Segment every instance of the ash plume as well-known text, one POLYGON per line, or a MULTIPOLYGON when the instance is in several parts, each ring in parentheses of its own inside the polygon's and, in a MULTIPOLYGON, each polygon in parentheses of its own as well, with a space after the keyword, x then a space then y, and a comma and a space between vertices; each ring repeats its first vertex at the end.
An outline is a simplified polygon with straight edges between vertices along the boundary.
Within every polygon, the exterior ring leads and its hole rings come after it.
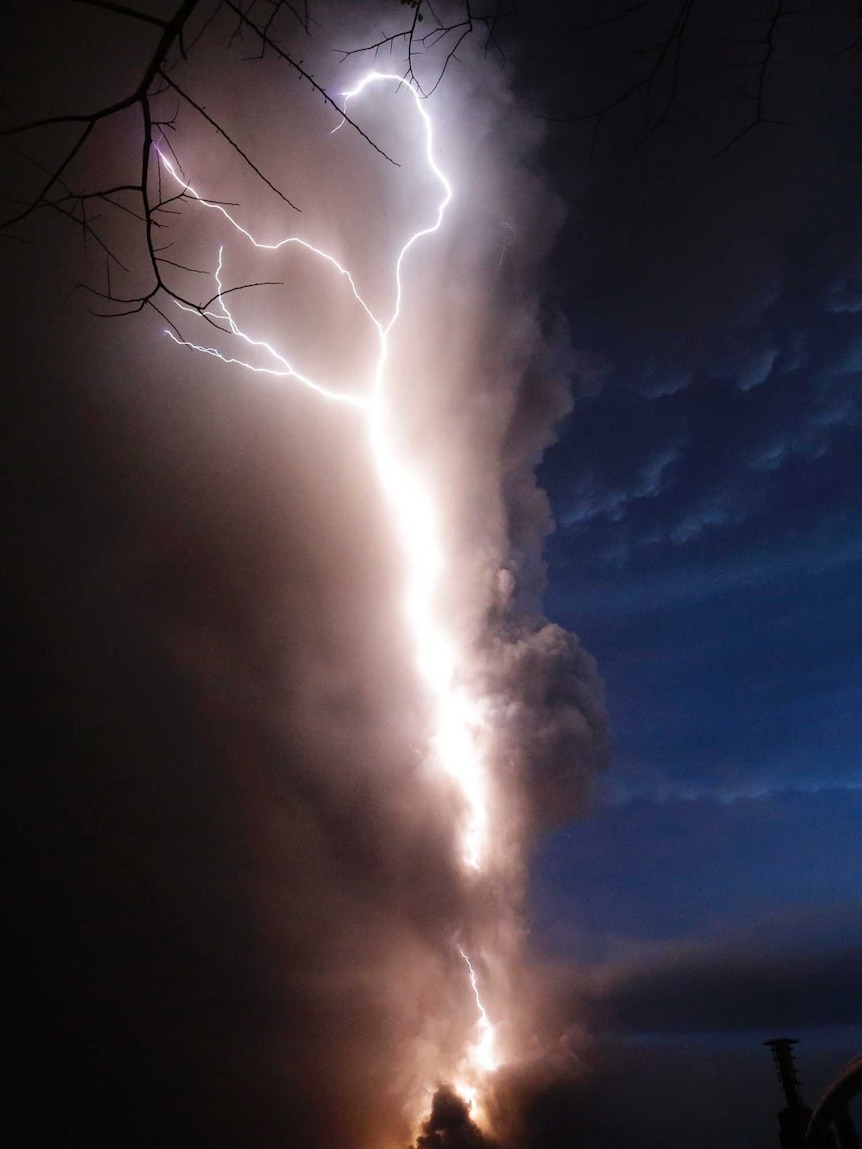
MULTIPOLYGON (((373 467, 352 415, 319 407, 311 397, 169 346, 158 323, 110 336, 92 324, 70 336, 84 384, 69 385, 58 489, 84 469, 88 478, 61 528, 40 494, 28 518, 28 556, 39 577, 17 591, 32 631, 23 645, 55 652, 33 675, 57 729, 36 741, 33 760, 68 745, 70 771, 50 770, 44 785, 21 775, 21 853, 41 874, 31 900, 40 923, 33 945, 51 969, 57 1119, 130 1144, 263 1145, 279 1138, 314 1147, 415 1145, 420 1149, 494 1146, 494 1104, 472 1106, 454 1087, 479 1019, 462 947, 471 954, 484 1005, 498 1029, 503 1062, 542 1061, 521 917, 527 854, 536 833, 583 804, 609 750, 601 678, 575 637, 541 617, 542 543, 553 522, 533 469, 570 404, 576 366, 564 332, 541 300, 541 273, 564 211, 536 170, 542 130, 469 40, 432 100, 439 150, 457 188, 445 230, 411 265, 402 326, 391 353, 400 388, 399 429, 411 457, 438 488, 450 575, 444 609, 466 652, 464 677, 483 701, 483 736, 493 771, 489 874, 465 875, 457 842, 463 811, 453 784, 428 768, 429 708, 400 622, 401 562, 373 467), (100 1112, 86 1078, 114 1081, 117 1103, 100 1112), (42 864, 35 824, 59 844, 56 857, 42 864), (98 1049, 80 1054, 78 1034, 88 1028, 98 1049)), ((213 113, 236 125, 307 209, 309 235, 358 268, 373 301, 386 297, 393 234, 410 222, 427 191, 401 129, 369 112, 369 129, 405 158, 395 169, 356 137, 331 136, 332 116, 263 63, 250 80, 246 64, 201 49, 188 64, 213 113), (255 102, 235 97, 251 82, 255 102)), ((354 301, 313 268, 289 262, 252 280, 284 278, 283 293, 236 304, 258 329, 311 335, 313 367, 338 375, 363 340, 354 301)), ((273 226, 273 204, 234 167, 220 163, 200 125, 176 136, 186 170, 214 196, 273 226)), ((361 28, 321 5, 305 59, 328 89, 346 86, 330 48, 368 43, 376 14, 364 11, 361 28)), ((178 242, 178 259, 213 264, 221 237, 201 212, 178 242)), ((28 412, 46 443, 58 432, 28 412)), ((247 255, 228 252, 241 279, 247 255)))

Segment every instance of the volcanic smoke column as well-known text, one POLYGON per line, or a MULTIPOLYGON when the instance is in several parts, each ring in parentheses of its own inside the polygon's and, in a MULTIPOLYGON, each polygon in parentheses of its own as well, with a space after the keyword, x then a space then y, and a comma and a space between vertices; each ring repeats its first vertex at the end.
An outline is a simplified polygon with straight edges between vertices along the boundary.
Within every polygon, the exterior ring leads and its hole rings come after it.
MULTIPOLYGON (((466 881, 487 881, 493 868, 489 831, 494 780, 487 760, 488 701, 471 693, 467 653, 447 617, 445 603, 453 572, 440 523, 440 500, 433 483, 406 458, 398 434, 390 364, 392 334, 400 318, 411 262, 441 229, 454 188, 434 160, 435 144, 432 120, 414 88, 398 75, 370 72, 344 98, 344 109, 369 89, 387 84, 408 95, 427 165, 439 189, 435 210, 406 240, 392 263, 392 308, 381 318, 366 302, 351 271, 325 251, 294 235, 269 243, 261 242, 222 205, 203 199, 162 150, 158 153, 163 167, 191 199, 219 214, 250 245, 270 252, 297 245, 306 257, 331 269, 352 294, 376 332, 377 352, 367 390, 358 394, 348 386, 331 388, 304 374, 269 341, 252 336, 236 321, 223 292, 224 249, 220 249, 216 273, 217 293, 206 318, 248 349, 247 358, 183 339, 168 329, 167 334, 179 344, 251 371, 288 379, 319 394, 323 401, 353 408, 364 417, 374 462, 402 552, 404 572, 404 613, 417 668, 430 700, 433 730, 431 753, 439 769, 449 776, 461 798, 459 841, 466 881)), ((483 1084, 499 1063, 494 1027, 483 1004, 479 975, 467 949, 454 939, 476 1006, 475 1037, 463 1052, 452 1084, 479 1111, 483 1084)))

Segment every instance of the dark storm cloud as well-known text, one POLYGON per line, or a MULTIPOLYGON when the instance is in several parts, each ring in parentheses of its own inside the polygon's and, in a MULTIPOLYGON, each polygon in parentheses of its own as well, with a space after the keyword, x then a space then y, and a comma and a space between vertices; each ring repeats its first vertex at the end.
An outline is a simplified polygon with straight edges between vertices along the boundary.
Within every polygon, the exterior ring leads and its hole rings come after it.
POLYGON ((751 953, 705 956, 683 951, 663 969, 646 971, 632 979, 607 1005, 617 1024, 634 1033, 713 1032, 729 1029, 770 1031, 789 1027, 793 1029, 815 1026, 862 1024, 862 1001, 858 973, 862 950, 859 945, 834 955, 819 951, 790 960, 755 958, 751 953))
POLYGON ((699 940, 660 944, 578 979, 585 1000, 581 1013, 594 1018, 602 1030, 609 1028, 630 1034, 699 1034, 856 1025, 862 1024, 862 990, 858 975, 862 946, 858 903, 841 910, 811 909, 801 914, 763 917, 755 930, 729 931, 699 940))

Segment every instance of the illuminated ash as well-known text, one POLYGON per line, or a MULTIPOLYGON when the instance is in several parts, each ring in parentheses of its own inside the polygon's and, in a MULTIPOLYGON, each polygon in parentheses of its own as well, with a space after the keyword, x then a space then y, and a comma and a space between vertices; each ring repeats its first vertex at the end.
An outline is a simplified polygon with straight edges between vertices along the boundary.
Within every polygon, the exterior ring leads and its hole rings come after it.
MULTIPOLYGON (((460 836, 462 865, 475 882, 484 879, 492 865, 489 842, 493 783, 487 760, 488 702, 471 692, 471 672, 460 637, 446 616, 445 602, 454 574, 440 519, 440 500, 433 481, 411 462, 401 441, 394 413, 395 402, 390 366, 392 334, 401 315, 405 287, 403 279, 412 251, 440 230, 453 195, 452 185, 436 162, 433 123, 417 92, 399 76, 372 71, 344 97, 344 107, 374 85, 388 84, 409 95, 418 123, 425 160, 439 190, 430 220, 411 233, 398 252, 391 269, 391 305, 386 315, 377 314, 364 297, 352 272, 328 252, 292 234, 273 242, 262 242, 223 205, 203 198, 163 151, 159 152, 161 164, 188 197, 221 216, 234 232, 255 248, 272 253, 292 247, 330 271, 350 292, 376 333, 376 356, 358 393, 349 380, 338 386, 306 375, 273 341, 252 335, 235 318, 223 287, 224 248, 220 247, 215 275, 217 291, 204 317, 244 347, 244 354, 228 355, 213 346, 184 339, 168 329, 167 334, 181 345, 253 372, 281 378, 312 391, 325 402, 349 407, 364 419, 373 458, 402 554, 404 569, 404 613, 419 674, 425 686, 432 713, 431 754, 461 798, 460 836)), ((499 1066, 494 1029, 480 994, 476 972, 465 950, 460 948, 477 1008, 476 1038, 463 1052, 456 1086, 470 1104, 477 1101, 484 1079, 499 1066)))

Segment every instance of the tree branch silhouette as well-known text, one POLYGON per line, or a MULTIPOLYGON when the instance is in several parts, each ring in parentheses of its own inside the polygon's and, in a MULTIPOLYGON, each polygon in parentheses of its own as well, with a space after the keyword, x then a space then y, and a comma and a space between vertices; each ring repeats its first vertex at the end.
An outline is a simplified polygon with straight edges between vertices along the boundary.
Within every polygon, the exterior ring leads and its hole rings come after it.
MULTIPOLYGON (((247 168, 292 210, 300 210, 218 118, 212 115, 174 74, 176 65, 187 57, 221 12, 235 15, 238 27, 253 34, 260 44, 260 56, 268 53, 289 67, 343 117, 344 122, 389 162, 395 163, 288 52, 277 42, 276 19, 283 13, 306 31, 310 22, 307 4, 298 7, 283 0, 264 0, 264 11, 259 19, 233 0, 180 0, 172 15, 166 20, 112 0, 68 0, 72 4, 94 8, 160 30, 158 40, 137 80, 121 98, 90 111, 68 111, 0 127, 0 140, 32 139, 40 133, 65 127, 75 134, 56 161, 47 166, 32 160, 45 175, 34 194, 19 202, 6 197, 12 208, 0 222, 0 235, 14 238, 19 227, 42 211, 67 219, 81 228, 86 251, 92 243, 105 255, 105 289, 85 283, 77 285, 102 303, 100 314, 119 317, 152 308, 172 326, 157 301, 164 296, 212 321, 207 311, 213 300, 198 301, 169 281, 166 268, 196 274, 201 270, 165 256, 157 238, 181 201, 191 198, 184 189, 166 196, 162 191, 163 161, 159 146, 176 158, 167 135, 175 128, 179 106, 186 105, 226 142, 247 168), (136 109, 139 116, 139 157, 135 178, 92 189, 72 179, 73 168, 102 124, 136 109), (118 293, 110 269, 130 273, 113 248, 101 215, 93 215, 94 205, 129 216, 142 226, 144 264, 149 282, 145 288, 129 296, 118 293), (158 119, 154 102, 170 90, 177 98, 177 109, 170 117, 158 119)), ((227 290, 236 291, 263 285, 256 282, 237 285, 227 290)))

